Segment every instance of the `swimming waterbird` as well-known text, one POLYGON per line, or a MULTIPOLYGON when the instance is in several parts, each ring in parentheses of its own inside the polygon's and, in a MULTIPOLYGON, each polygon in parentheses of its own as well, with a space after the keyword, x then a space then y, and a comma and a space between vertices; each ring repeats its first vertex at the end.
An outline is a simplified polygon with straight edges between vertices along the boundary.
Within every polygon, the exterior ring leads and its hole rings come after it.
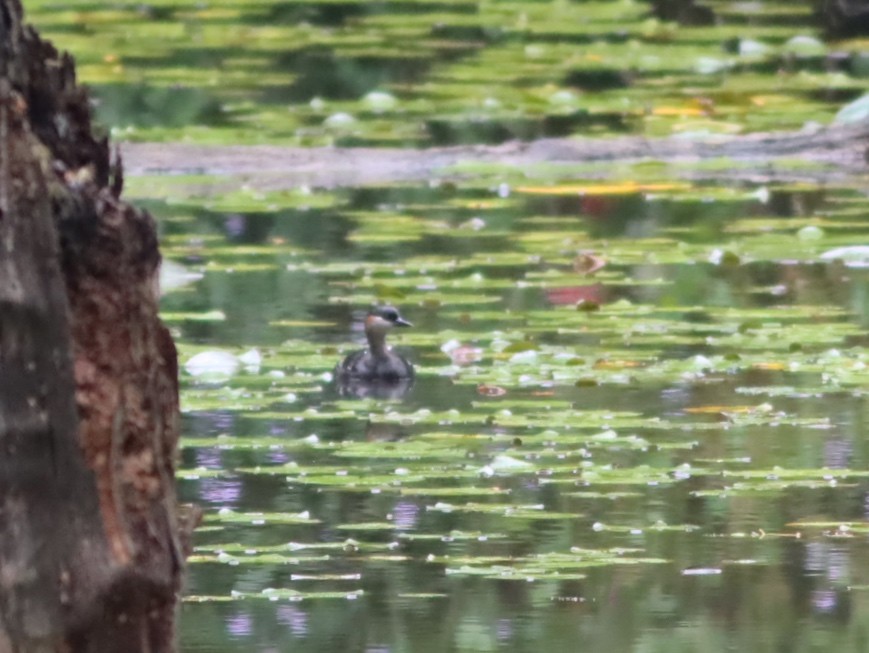
POLYGON ((386 336, 395 327, 409 327, 413 325, 403 318, 394 306, 382 306, 371 309, 364 321, 364 328, 369 348, 350 353, 335 368, 335 378, 339 385, 350 385, 357 386, 368 383, 389 384, 405 384, 414 378, 414 368, 410 362, 386 345, 386 336))

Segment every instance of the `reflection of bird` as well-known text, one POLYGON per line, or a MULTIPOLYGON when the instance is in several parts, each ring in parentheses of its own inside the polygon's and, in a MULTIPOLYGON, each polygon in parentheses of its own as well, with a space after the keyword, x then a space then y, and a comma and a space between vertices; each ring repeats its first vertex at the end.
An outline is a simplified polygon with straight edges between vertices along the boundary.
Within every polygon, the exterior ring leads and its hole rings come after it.
POLYGON ((402 318, 397 309, 391 306, 383 306, 372 309, 366 317, 364 324, 369 347, 350 354, 335 367, 335 377, 340 386, 351 387, 360 387, 366 384, 389 384, 409 386, 414 376, 414 369, 410 362, 390 349, 386 344, 386 335, 394 327, 410 327, 411 323, 402 318))

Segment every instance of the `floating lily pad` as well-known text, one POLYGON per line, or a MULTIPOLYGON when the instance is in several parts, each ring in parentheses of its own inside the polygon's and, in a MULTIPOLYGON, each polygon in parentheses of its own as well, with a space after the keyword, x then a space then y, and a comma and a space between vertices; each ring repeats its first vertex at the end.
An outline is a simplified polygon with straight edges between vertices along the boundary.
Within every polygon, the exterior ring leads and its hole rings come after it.
POLYGON ((320 520, 311 517, 307 511, 300 513, 263 513, 257 512, 241 513, 228 509, 222 509, 205 517, 206 521, 227 524, 243 524, 249 526, 258 526, 282 524, 318 524, 320 520))

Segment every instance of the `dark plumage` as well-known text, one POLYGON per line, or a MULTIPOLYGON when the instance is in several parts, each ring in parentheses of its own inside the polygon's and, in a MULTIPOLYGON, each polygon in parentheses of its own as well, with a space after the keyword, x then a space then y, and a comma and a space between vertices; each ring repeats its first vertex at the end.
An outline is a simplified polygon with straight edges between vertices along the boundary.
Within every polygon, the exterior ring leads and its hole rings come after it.
POLYGON ((393 327, 411 327, 411 323, 402 318, 397 309, 391 306, 383 306, 374 309, 368 313, 364 322, 369 348, 348 354, 335 368, 335 377, 339 384, 377 382, 386 382, 390 383, 413 379, 414 369, 411 363, 390 349, 386 344, 386 335, 393 327))

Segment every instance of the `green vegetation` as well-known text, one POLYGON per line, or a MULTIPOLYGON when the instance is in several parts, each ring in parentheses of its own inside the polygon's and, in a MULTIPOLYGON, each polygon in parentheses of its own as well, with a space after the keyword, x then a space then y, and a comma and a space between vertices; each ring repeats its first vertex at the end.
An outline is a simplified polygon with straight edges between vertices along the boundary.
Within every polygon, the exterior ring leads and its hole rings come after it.
POLYGON ((326 2, 156 0, 147 3, 31 0, 27 12, 42 32, 76 54, 80 75, 99 96, 98 114, 119 138, 139 140, 187 140, 212 143, 245 143, 414 145, 525 139, 580 131, 602 135, 627 132, 697 134, 799 128, 807 120, 829 121, 838 111, 840 98, 858 97, 866 87, 864 81, 824 65, 834 48, 815 39, 809 3, 769 2, 746 5, 714 3, 723 19, 716 26, 684 27, 650 18, 648 4, 635 0, 571 2, 484 1, 326 2))
MULTIPOLYGON (((216 174, 131 176, 125 192, 159 218, 165 261, 163 314, 180 350, 183 422, 179 493, 206 508, 206 523, 195 536, 182 639, 184 650, 488 651, 503 650, 592 651, 861 651, 869 623, 867 533, 869 350, 869 206, 862 180, 829 185, 685 182, 686 169, 714 172, 735 166, 719 159, 695 165, 651 161, 608 169, 587 165, 460 165, 449 182, 259 192, 216 174), (376 300, 396 303, 417 327, 394 334, 393 343, 416 363, 416 384, 403 400, 352 399, 337 393, 330 375, 339 358, 361 345, 353 314, 376 300)), ((602 2, 277 2, 33 2, 27 12, 42 32, 77 56, 81 78, 95 89, 100 117, 120 138, 227 143, 418 145, 491 142, 551 135, 741 133, 830 121, 843 103, 864 90, 858 68, 841 70, 827 54, 865 50, 865 42, 826 44, 816 40, 807 3, 714 3, 716 26, 688 27, 652 20, 645 2, 602 2)), ((810 175, 814 165, 794 160, 783 165, 810 175)))

